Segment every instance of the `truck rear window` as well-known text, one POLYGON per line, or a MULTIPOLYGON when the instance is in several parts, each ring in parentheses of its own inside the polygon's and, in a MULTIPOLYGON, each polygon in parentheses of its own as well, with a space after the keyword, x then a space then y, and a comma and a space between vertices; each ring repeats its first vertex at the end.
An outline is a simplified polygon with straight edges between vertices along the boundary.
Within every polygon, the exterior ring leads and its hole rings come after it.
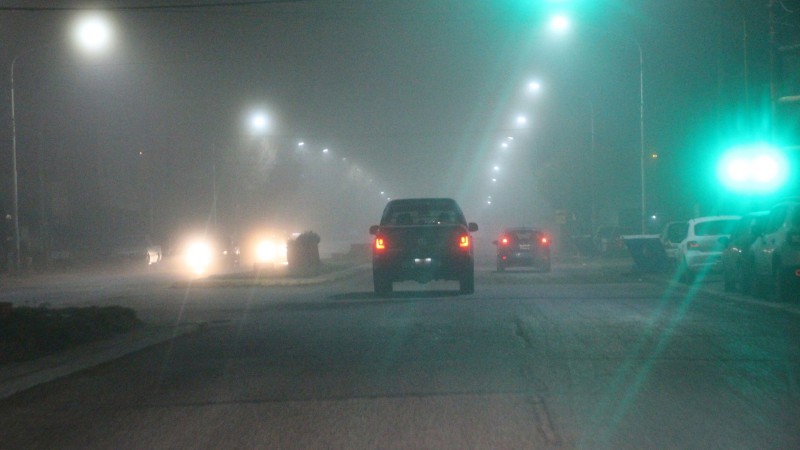
POLYGON ((381 225, 423 225, 446 224, 464 224, 465 222, 463 215, 454 202, 449 201, 445 201, 429 200, 431 201, 409 202, 404 202, 389 205, 381 221, 381 225))

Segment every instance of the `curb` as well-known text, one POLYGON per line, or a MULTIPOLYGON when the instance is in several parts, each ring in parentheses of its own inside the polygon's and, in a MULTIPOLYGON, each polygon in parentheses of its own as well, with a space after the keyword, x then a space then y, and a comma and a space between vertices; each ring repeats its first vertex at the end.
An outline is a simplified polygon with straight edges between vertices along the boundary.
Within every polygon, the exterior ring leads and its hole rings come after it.
POLYGON ((31 388, 122 357, 146 348, 198 330, 202 325, 193 324, 174 327, 147 327, 106 340, 86 344, 67 351, 24 362, 10 364, 4 367, 0 367, 0 399, 4 399, 18 393, 31 388))
MULTIPOLYGON (((744 304, 752 305, 770 309, 782 311, 789 314, 800 316, 800 305, 793 303, 784 303, 766 300, 754 297, 749 295, 736 292, 729 292, 715 288, 703 284, 697 288, 697 291, 713 297, 719 300, 729 301, 744 304)), ((662 278, 648 273, 647 278, 651 282, 663 283, 673 286, 678 286, 682 289, 687 292, 691 290, 693 286, 671 279, 662 278)))

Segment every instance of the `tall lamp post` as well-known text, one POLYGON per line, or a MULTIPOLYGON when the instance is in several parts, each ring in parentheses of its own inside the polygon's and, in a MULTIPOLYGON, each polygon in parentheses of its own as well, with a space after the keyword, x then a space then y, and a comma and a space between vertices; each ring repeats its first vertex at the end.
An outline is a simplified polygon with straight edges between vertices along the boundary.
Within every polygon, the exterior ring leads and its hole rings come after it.
MULTIPOLYGON (((47 44, 26 51, 17 55, 12 59, 10 81, 12 140, 12 205, 14 236, 14 262, 16 271, 21 268, 21 262, 19 218, 19 194, 18 179, 17 146, 15 104, 15 69, 17 60, 22 56, 51 44, 47 44)), ((75 38, 80 47, 92 51, 99 51, 105 48, 110 44, 111 36, 111 28, 108 22, 100 15, 93 13, 79 18, 75 28, 75 38)))
MULTIPOLYGON (((617 33, 606 30, 597 30, 597 31, 630 40, 636 45, 638 51, 639 61, 639 119, 640 163, 640 225, 642 234, 646 233, 646 189, 645 166, 644 119, 643 58, 643 51, 640 42, 633 36, 617 33)), ((551 18, 550 27, 553 31, 560 33, 564 32, 569 29, 570 25, 569 19, 563 15, 556 15, 551 18)))

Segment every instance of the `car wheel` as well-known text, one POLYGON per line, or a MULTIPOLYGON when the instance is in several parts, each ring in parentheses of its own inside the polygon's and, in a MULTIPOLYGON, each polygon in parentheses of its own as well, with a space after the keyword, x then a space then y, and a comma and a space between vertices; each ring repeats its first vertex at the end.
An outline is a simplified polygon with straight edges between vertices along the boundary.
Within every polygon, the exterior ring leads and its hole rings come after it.
POLYGON ((386 295, 392 292, 393 288, 393 283, 391 279, 385 275, 378 272, 373 271, 374 292, 378 295, 386 295))
POLYGON ((735 275, 731 269, 725 268, 723 272, 723 280, 724 290, 727 292, 732 292, 736 290, 735 275))
POLYGON ((747 294, 751 294, 753 290, 753 276, 751 267, 747 262, 737 265, 737 277, 739 284, 739 288, 742 293, 747 294))
POLYGON ((695 275, 694 274, 684 259, 680 264, 679 269, 679 279, 686 284, 690 284, 694 282, 695 275))
POLYGON ((462 277, 459 282, 460 286, 459 292, 462 294, 470 294, 474 293, 474 270, 470 269, 467 274, 462 277))

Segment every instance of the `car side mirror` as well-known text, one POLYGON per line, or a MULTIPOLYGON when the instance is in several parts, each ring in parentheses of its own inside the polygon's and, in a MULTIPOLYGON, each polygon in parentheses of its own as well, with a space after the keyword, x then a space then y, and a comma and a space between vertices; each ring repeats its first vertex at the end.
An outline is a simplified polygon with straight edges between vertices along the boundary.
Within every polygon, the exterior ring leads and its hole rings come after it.
POLYGON ((470 232, 474 232, 478 231, 479 228, 477 224, 473 222, 469 222, 471 223, 468 223, 468 229, 470 232))
POLYGON ((374 225, 369 227, 369 234, 372 235, 376 235, 379 229, 379 227, 378 225, 374 225))

